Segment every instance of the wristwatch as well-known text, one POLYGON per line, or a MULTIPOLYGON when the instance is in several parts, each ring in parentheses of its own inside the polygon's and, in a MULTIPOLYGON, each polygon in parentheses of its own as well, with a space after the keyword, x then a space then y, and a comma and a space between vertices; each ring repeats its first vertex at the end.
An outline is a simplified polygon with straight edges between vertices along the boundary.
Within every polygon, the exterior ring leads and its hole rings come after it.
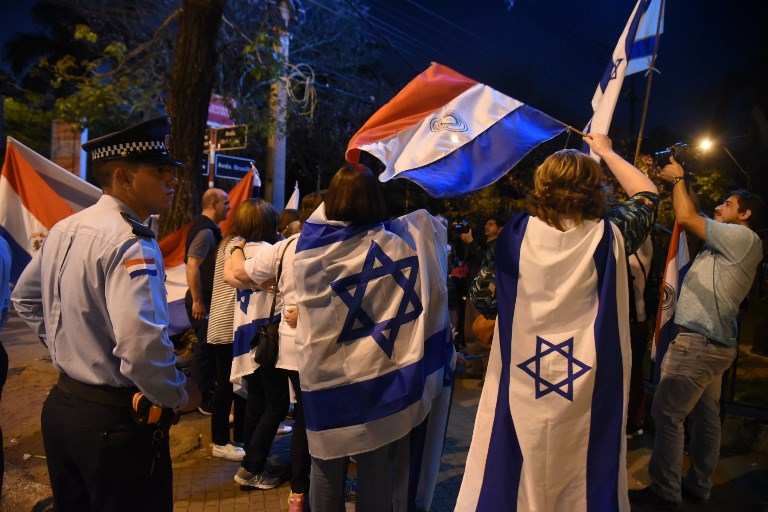
POLYGON ((683 176, 680 176, 673 178, 673 184, 672 182, 673 187, 675 186, 681 181, 685 180, 685 177, 683 176))

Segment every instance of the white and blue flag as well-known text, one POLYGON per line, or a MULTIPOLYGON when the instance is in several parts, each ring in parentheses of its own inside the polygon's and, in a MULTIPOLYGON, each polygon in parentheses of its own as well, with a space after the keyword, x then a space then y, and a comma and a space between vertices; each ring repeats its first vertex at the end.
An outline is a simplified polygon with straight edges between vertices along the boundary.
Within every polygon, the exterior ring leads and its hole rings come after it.
POLYGON ((315 458, 330 459, 367 452, 401 439, 419 427, 423 441, 421 450, 412 450, 410 471, 412 483, 417 480, 423 504, 431 499, 442 449, 454 356, 447 306, 447 279, 446 228, 423 209, 385 223, 362 226, 327 220, 323 203, 304 224, 296 246, 295 271, 299 317, 296 340, 300 356, 299 368, 310 452, 315 458))
MULTIPOLYGON (((258 366, 254 359, 254 349, 250 345, 259 328, 272 323, 279 323, 281 318, 282 305, 280 296, 278 294, 274 315, 270 318, 270 312, 275 292, 271 291, 245 289, 247 290, 237 290, 237 297, 233 322, 233 357, 230 380, 233 384, 234 391, 243 396, 247 395, 243 379, 257 370, 258 366)), ((266 242, 255 242, 244 245, 244 253, 246 259, 253 257, 260 245, 266 245, 266 242)))
POLYGON ((563 233, 536 218, 521 214, 507 223, 497 243, 497 282, 498 318, 487 372, 476 419, 463 480, 455 510, 460 511, 630 511, 627 493, 625 422, 631 360, 629 338, 627 272, 621 232, 607 221, 587 221, 563 233))
POLYGON ((652 65, 653 53, 657 31, 663 31, 663 0, 638 0, 613 52, 611 59, 597 87, 591 103, 594 115, 584 131, 605 134, 609 133, 612 118, 623 83, 625 76, 647 70, 652 65))

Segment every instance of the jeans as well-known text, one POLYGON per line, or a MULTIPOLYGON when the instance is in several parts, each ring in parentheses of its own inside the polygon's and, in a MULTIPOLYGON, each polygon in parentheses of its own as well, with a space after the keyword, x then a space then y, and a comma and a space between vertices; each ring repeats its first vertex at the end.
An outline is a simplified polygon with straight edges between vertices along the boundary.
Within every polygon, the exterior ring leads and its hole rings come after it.
POLYGON ((723 375, 735 360, 736 348, 718 344, 697 333, 681 332, 670 345, 661 367, 661 380, 655 394, 652 406, 652 413, 656 428, 654 447, 649 469, 654 493, 669 501, 682 502, 681 485, 690 493, 702 499, 708 499, 712 486, 711 477, 716 467, 719 457, 721 433, 719 406, 723 375), (681 483, 684 441, 684 421, 690 415, 690 435, 689 452, 691 467, 681 483))
MULTIPOLYGON (((353 456, 357 462, 357 511, 362 512, 404 512, 408 509, 409 459, 410 434, 404 437, 375 450, 353 456)), ((323 460, 312 457, 312 468, 310 474, 310 509, 314 512, 343 512, 345 508, 344 489, 347 457, 327 460, 323 460)))

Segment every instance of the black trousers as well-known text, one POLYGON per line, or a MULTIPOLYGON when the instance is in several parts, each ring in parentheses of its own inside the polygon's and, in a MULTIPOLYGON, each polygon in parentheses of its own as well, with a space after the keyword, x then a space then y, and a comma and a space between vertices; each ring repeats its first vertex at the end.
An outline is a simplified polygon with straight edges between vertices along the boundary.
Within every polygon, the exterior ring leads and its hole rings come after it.
MULTIPOLYGON (((2 391, 7 378, 9 363, 7 354, 1 342, 0 343, 0 400, 2 397, 2 391)), ((2 502, 2 494, 4 471, 4 458, 3 437, 2 428, 0 428, 0 502, 2 502)))
POLYGON ((294 413, 294 423, 291 442, 291 490, 295 493, 306 493, 309 489, 309 477, 311 466, 311 457, 309 453, 304 412, 303 407, 303 402, 300 385, 299 375, 297 371, 286 371, 295 392, 297 402, 294 413))
POLYGON ((230 443, 230 438, 239 443, 245 442, 244 431, 244 421, 246 401, 241 397, 233 393, 233 388, 230 377, 232 362, 232 344, 209 344, 214 357, 216 373, 215 378, 216 382, 211 423, 212 439, 215 444, 224 445, 230 443), (229 415, 234 401, 234 430, 232 439, 230 435, 229 415))
POLYGON ((248 394, 246 409, 245 431, 246 443, 246 454, 241 464, 249 473, 257 474, 262 472, 280 423, 286 416, 289 405, 289 396, 287 371, 279 369, 261 367, 246 378, 248 394))
MULTIPOLYGON (((185 305, 187 314, 198 341, 193 347, 192 374, 193 379, 201 393, 202 397, 203 405, 208 405, 213 398, 215 382, 215 366, 212 346, 206 342, 208 326, 208 319, 196 320, 192 317, 192 301, 191 294, 188 290, 185 296, 185 305)), ((206 308, 210 313, 210 304, 206 304, 206 308)))
POLYGON ((168 432, 139 426, 133 422, 128 407, 106 406, 81 399, 54 387, 44 403, 42 413, 42 432, 56 512, 102 512, 146 510, 156 512, 173 511, 172 471, 168 438, 168 432))
POLYGON ((630 322, 630 331, 632 355, 632 365, 630 379, 630 387, 628 405, 627 430, 633 432, 643 427, 645 422, 646 403, 643 374, 643 364, 648 344, 648 328, 646 322, 630 322))

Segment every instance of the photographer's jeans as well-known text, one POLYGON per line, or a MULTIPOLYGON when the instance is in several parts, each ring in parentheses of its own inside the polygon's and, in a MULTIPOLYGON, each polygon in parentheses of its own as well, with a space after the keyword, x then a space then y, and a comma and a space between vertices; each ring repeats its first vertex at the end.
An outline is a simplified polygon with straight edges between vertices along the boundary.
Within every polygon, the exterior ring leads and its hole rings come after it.
POLYGON ((682 484, 688 492, 701 499, 708 499, 712 485, 711 478, 719 458, 721 434, 719 407, 723 375, 735 360, 736 348, 714 343, 702 335, 690 332, 681 332, 671 344, 662 364, 661 379, 653 400, 652 411, 656 429, 654 447, 649 468, 652 482, 651 487, 656 494, 668 501, 681 502, 681 482, 684 442, 684 422, 689 415, 690 440, 688 452, 690 457, 691 466, 682 484))

